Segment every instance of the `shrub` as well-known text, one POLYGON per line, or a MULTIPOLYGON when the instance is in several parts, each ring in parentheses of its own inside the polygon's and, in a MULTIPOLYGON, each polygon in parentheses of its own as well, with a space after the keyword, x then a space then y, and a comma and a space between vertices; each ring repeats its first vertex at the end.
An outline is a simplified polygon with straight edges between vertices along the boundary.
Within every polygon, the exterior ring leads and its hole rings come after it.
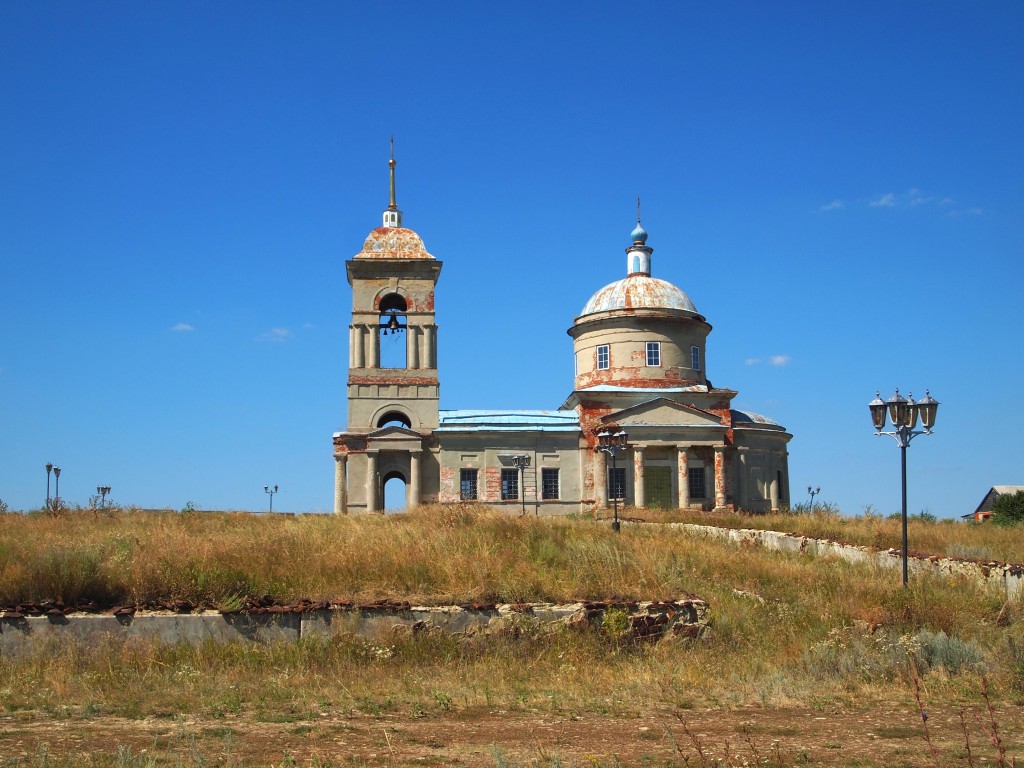
POLYGON ((1009 526, 1017 525, 1024 522, 1024 491, 1019 491, 1013 494, 1005 494, 998 497, 993 506, 992 521, 998 525, 1009 526))

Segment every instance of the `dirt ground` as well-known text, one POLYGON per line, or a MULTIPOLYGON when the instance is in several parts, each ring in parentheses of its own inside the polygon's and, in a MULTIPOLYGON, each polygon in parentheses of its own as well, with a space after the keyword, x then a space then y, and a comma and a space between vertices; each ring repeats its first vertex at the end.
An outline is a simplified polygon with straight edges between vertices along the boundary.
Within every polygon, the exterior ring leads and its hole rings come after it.
MULTIPOLYGON (((38 758, 41 744, 52 758, 86 754, 116 755, 119 745, 156 758, 160 764, 197 765, 451 765, 458 766, 551 765, 723 765, 910 766, 999 765, 998 756, 988 731, 989 717, 981 705, 965 711, 972 761, 968 757, 958 709, 933 709, 928 715, 931 743, 939 754, 935 758, 924 736, 918 711, 884 706, 850 710, 770 709, 660 711, 629 718, 595 714, 561 715, 471 709, 421 717, 385 714, 380 716, 323 714, 315 720, 301 719, 285 722, 260 722, 244 715, 215 718, 53 718, 41 713, 23 712, 0 715, 0 766, 38 758)), ((995 718, 1008 755, 1024 765, 1024 706, 998 707, 995 718)))

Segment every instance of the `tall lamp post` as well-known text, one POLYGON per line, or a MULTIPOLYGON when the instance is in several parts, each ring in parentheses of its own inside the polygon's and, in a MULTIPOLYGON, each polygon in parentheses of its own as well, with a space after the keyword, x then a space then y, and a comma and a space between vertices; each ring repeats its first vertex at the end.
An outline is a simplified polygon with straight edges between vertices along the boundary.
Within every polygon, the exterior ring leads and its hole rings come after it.
POLYGON ((46 504, 46 508, 49 509, 50 505, 50 475, 54 467, 53 463, 47 463, 45 467, 47 474, 47 483, 46 504))
POLYGON ((603 452, 612 458, 612 470, 610 487, 613 503, 614 516, 612 529, 616 532, 620 532, 620 524, 617 511, 620 492, 617 481, 617 465, 616 461, 617 453, 628 446, 628 436, 626 432, 621 430, 613 434, 609 428, 598 433, 599 444, 596 449, 603 452))
POLYGON ((59 479, 61 472, 61 468, 54 466, 53 470, 55 478, 55 492, 53 500, 53 505, 54 509, 60 509, 59 483, 59 479))
POLYGON ((903 586, 907 587, 908 579, 907 488, 906 453, 907 448, 914 437, 925 434, 930 435, 935 422, 939 402, 932 398, 927 389, 925 398, 915 402, 912 395, 908 398, 901 397, 897 388, 895 394, 886 401, 882 401, 877 391, 875 399, 869 403, 872 420, 877 435, 888 435, 894 438, 901 450, 902 518, 902 572, 903 586), (884 431, 887 410, 893 431, 884 431), (915 429, 920 418, 922 430, 915 429))
POLYGON ((273 495, 278 492, 278 485, 275 484, 272 489, 269 485, 265 485, 264 488, 265 492, 269 495, 269 512, 272 513, 273 509, 273 495))
POLYGON ((525 469, 529 467, 531 463, 531 457, 526 454, 517 454, 512 457, 513 466, 518 470, 519 476, 519 493, 522 504, 522 514, 524 517, 526 513, 525 506, 525 469))
POLYGON ((101 509, 105 508, 105 499, 107 495, 111 493, 111 486, 97 486, 97 493, 101 495, 101 499, 100 506, 101 509))
POLYGON ((820 487, 812 488, 812 486, 808 486, 807 491, 810 496, 809 511, 813 512, 813 507, 814 497, 819 494, 821 490, 820 487))

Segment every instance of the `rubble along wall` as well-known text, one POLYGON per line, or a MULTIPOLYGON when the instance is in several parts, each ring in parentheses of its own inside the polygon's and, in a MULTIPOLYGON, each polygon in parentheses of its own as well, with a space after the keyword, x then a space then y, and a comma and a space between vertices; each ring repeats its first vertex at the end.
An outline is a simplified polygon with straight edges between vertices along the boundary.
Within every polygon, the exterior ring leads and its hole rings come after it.
MULTIPOLYGON (((816 556, 834 556, 851 563, 869 563, 884 568, 902 569, 902 552, 898 549, 881 550, 871 547, 841 543, 829 540, 810 538, 782 532, 753 529, 734 529, 693 524, 669 523, 670 526, 697 535, 726 540, 737 545, 757 545, 769 550, 816 556)), ((1024 597, 1024 566, 1002 563, 994 561, 984 563, 937 556, 922 557, 911 554, 908 558, 908 573, 963 577, 987 588, 1001 591, 1008 598, 1024 597)))
POLYGON ((472 607, 449 606, 431 607, 362 607, 256 614, 207 612, 179 614, 137 612, 131 615, 81 614, 30 616, 4 614, 0 619, 0 659, 25 655, 50 642, 74 641, 93 646, 110 640, 123 641, 138 638, 173 644, 186 643, 245 641, 261 643, 296 642, 303 638, 329 639, 339 634, 379 640, 431 631, 462 635, 514 632, 530 624, 543 628, 599 626, 606 610, 615 609, 625 612, 630 620, 623 634, 638 641, 698 636, 710 619, 708 603, 696 597, 664 602, 544 604, 525 604, 472 607))

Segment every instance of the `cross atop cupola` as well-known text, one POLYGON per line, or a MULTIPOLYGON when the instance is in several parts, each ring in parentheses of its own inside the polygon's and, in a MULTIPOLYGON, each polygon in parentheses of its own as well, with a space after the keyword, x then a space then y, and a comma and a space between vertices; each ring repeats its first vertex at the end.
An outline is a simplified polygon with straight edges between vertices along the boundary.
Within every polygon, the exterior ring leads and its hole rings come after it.
POLYGON ((631 234, 632 245, 626 249, 627 257, 627 276, 651 276, 651 255, 654 250, 646 245, 648 234, 641 225, 640 210, 640 196, 637 200, 637 224, 631 234))
POLYGON ((395 172, 396 162, 394 156, 394 138, 392 134, 391 139, 391 156, 389 161, 390 175, 390 197, 389 204, 383 215, 383 226, 387 228, 398 228, 402 227, 402 212, 398 209, 396 201, 396 195, 395 172))

